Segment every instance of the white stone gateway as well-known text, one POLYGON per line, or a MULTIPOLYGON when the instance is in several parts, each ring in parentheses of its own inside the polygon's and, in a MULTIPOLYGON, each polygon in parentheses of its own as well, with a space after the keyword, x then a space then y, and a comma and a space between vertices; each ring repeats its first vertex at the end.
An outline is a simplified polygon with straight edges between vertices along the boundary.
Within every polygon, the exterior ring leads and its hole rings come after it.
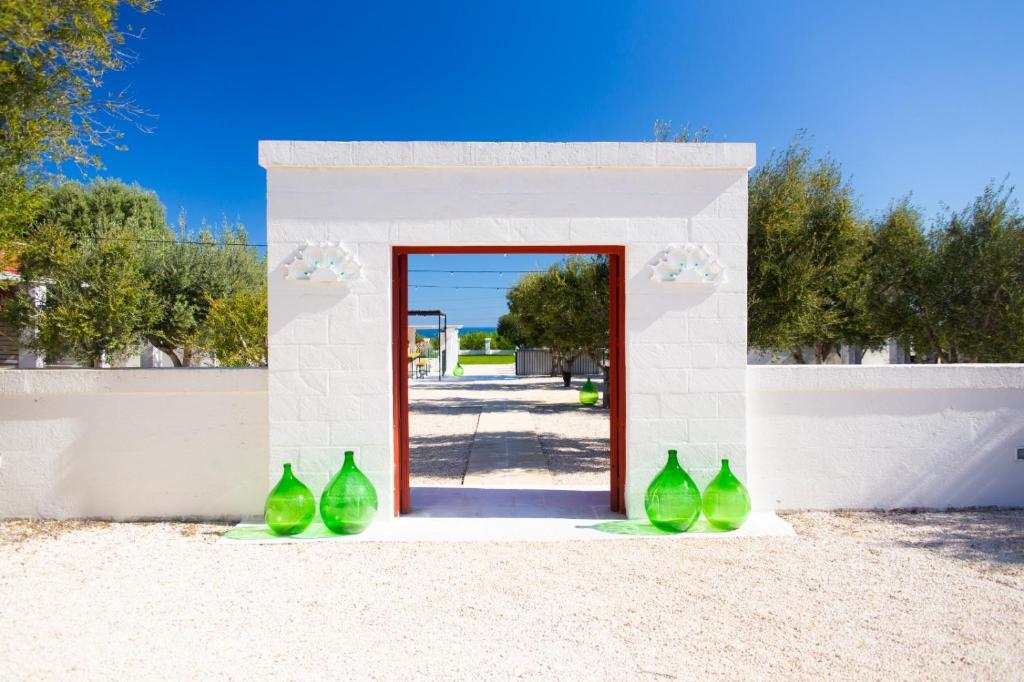
MULTIPOLYGON (((392 349, 392 246, 503 246, 604 245, 625 248, 625 502, 630 517, 642 517, 645 487, 663 465, 667 448, 679 448, 682 462, 702 487, 717 471, 719 458, 728 457, 740 478, 746 478, 745 420, 747 172, 755 163, 754 144, 600 143, 315 142, 263 141, 259 148, 259 163, 267 170, 268 196, 270 478, 275 478, 282 462, 293 460, 312 489, 321 489, 341 461, 341 449, 355 449, 359 463, 378 489, 382 519, 393 509, 396 489, 392 349), (307 275, 297 255, 312 244, 319 258, 323 243, 358 266, 358 278, 307 275)), ((326 271, 316 258, 322 273, 352 272, 329 263, 326 271)))

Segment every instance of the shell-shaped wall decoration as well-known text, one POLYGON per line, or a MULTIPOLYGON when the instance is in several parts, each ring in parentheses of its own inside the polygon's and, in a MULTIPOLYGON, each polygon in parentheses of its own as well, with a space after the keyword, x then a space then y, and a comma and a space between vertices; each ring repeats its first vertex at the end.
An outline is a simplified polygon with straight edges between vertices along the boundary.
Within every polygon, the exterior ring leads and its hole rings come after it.
POLYGON ((292 258, 284 266, 285 278, 292 280, 339 283, 349 283, 359 278, 361 266, 352 253, 341 244, 327 241, 315 242, 307 241, 305 245, 296 250, 292 258))
POLYGON ((648 265, 652 271, 651 279, 655 281, 683 285, 714 286, 726 281, 725 269, 721 262, 702 245, 688 243, 683 245, 674 245, 667 248, 648 265))

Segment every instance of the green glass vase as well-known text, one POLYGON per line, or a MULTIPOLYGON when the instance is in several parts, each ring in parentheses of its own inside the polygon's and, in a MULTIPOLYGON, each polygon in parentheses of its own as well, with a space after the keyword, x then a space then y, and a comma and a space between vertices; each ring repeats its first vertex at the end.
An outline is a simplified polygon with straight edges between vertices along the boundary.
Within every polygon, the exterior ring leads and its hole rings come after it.
POLYGON ((276 534, 288 536, 300 533, 309 526, 314 516, 316 508, 315 498, 309 488, 294 476, 290 463, 284 463, 282 478, 269 494, 265 504, 264 518, 270 530, 276 534))
POLYGON ((370 524, 377 510, 378 501, 375 489, 370 480, 359 470, 354 461, 353 451, 345 451, 343 467, 326 487, 320 501, 320 514, 325 526, 334 533, 343 534, 358 534, 365 530, 370 524))
POLYGON ((599 396, 599 394, 596 388, 593 384, 589 377, 586 382, 579 392, 579 400, 582 405, 592 405, 597 403, 599 396))
POLYGON ((676 450, 669 450, 667 464, 651 483, 645 497, 645 508, 648 518, 654 526, 662 530, 672 532, 685 532, 695 524, 701 514, 701 497, 699 489, 691 478, 679 464, 676 450))
POLYGON ((457 363, 455 367, 452 372, 453 376, 459 377, 464 375, 464 370, 460 363, 457 363))
POLYGON ((708 485, 703 496, 703 508, 704 514, 710 524, 717 529, 730 530, 739 528, 750 514, 751 506, 749 495, 745 487, 730 470, 728 459, 722 459, 720 471, 708 485))

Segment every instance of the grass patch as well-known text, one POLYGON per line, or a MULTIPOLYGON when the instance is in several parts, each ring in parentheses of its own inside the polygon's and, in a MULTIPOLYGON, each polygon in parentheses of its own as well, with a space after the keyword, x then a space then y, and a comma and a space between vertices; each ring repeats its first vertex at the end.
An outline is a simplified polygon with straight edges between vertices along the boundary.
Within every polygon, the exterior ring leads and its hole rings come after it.
POLYGON ((515 354, 510 355, 460 355, 459 362, 463 365, 486 365, 515 364, 515 354))

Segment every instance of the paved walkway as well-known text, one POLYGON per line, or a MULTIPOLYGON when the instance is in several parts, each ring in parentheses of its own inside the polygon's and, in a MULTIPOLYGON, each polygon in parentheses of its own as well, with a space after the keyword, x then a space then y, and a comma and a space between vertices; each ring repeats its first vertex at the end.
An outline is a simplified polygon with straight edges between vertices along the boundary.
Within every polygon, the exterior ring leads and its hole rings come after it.
POLYGON ((480 415, 471 448, 462 486, 474 488, 554 488, 554 479, 536 434, 532 418, 528 411, 485 407, 480 415))

